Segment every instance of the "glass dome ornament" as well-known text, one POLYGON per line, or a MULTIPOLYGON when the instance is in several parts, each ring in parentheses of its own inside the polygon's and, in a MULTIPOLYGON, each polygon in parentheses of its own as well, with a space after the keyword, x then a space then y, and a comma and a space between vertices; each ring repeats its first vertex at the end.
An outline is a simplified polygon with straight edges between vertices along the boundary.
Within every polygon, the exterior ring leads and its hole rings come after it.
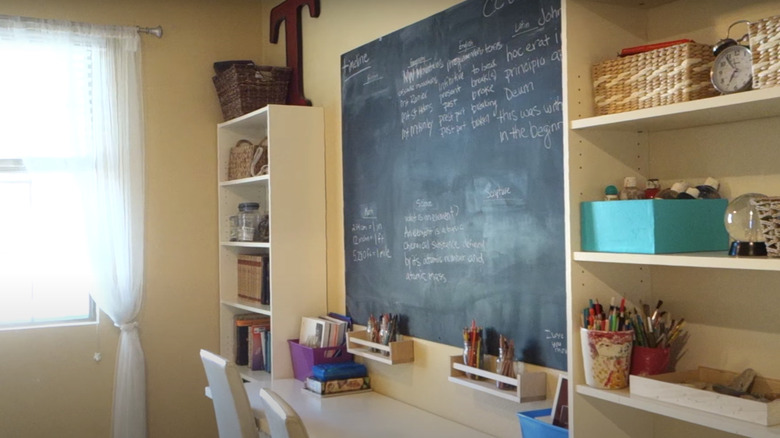
POLYGON ((758 213, 755 206, 751 204, 750 200, 754 198, 761 198, 766 196, 758 193, 747 193, 737 197, 728 204, 725 214, 724 221, 725 227, 732 241, 729 252, 730 256, 763 256, 767 255, 766 247, 758 213))

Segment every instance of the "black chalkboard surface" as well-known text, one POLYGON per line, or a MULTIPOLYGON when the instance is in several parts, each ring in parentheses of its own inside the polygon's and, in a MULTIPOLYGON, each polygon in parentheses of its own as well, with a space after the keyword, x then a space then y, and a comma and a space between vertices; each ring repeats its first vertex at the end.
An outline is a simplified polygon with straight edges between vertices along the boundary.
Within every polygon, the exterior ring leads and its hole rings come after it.
POLYGON ((473 320, 486 329, 488 352, 496 354, 498 333, 514 340, 517 360, 566 370, 565 238, 563 186, 562 83, 559 0, 469 0, 342 55, 342 99, 346 301, 347 313, 363 325, 371 314, 398 313, 404 322, 401 332, 423 339, 462 347, 463 331, 473 320))

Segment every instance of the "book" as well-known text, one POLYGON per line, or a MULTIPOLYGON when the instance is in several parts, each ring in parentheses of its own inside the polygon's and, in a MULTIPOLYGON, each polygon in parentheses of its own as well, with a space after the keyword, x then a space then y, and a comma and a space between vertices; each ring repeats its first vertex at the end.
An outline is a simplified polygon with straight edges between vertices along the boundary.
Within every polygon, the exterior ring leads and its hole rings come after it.
POLYGON ((344 321, 347 323, 347 328, 346 326, 347 331, 352 331, 353 327, 353 321, 351 317, 334 312, 330 312, 329 311, 328 316, 339 320, 344 321))
POLYGON ((344 345, 346 341, 347 322, 335 318, 327 315, 324 315, 319 317, 328 322, 330 330, 329 344, 326 346, 337 346, 344 345))
POLYGON ((306 388, 311 391, 318 394, 333 394, 370 389, 370 378, 367 376, 361 377, 344 379, 328 380, 326 381, 318 380, 312 377, 308 377, 305 382, 306 388))
POLYGON ((268 255, 264 255, 263 258, 262 288, 261 292, 260 301, 261 305, 270 305, 270 259, 268 255))
POLYGON ((349 361, 347 362, 323 363, 312 365, 312 377, 319 380, 323 381, 343 379, 363 377, 368 375, 367 369, 364 364, 349 361))
POLYGON ((249 347, 248 349, 249 353, 249 366, 251 370, 266 370, 265 364, 266 354, 265 348, 267 327, 260 325, 254 325, 250 327, 251 336, 248 337, 249 347))
POLYGON ((318 318, 302 316, 298 344, 313 348, 325 346, 327 345, 326 321, 318 318))
POLYGON ((243 366, 249 365, 249 341, 250 327, 257 325, 261 325, 267 327, 270 331, 270 317, 253 313, 251 314, 242 314, 234 316, 234 321, 236 328, 235 347, 235 364, 243 366))

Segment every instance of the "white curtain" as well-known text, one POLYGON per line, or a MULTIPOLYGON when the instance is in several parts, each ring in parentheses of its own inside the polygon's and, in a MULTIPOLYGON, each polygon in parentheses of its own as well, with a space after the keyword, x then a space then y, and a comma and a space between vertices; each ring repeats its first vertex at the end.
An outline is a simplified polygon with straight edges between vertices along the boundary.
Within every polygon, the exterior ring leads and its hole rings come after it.
POLYGON ((57 230, 61 232, 83 232, 87 241, 94 279, 92 295, 95 302, 113 321, 120 331, 116 366, 112 425, 114 438, 143 438, 147 436, 145 363, 136 320, 142 302, 144 251, 144 178, 142 93, 140 70, 140 41, 135 27, 102 26, 53 20, 0 16, 0 43, 19 50, 17 63, 9 64, 6 57, 0 81, 11 81, 19 89, 2 98, 11 103, 0 116, 5 122, 0 141, 18 146, 17 157, 22 158, 40 192, 52 194, 67 190, 74 204, 52 214, 53 226, 58 226, 60 217, 80 218, 78 230, 57 230))

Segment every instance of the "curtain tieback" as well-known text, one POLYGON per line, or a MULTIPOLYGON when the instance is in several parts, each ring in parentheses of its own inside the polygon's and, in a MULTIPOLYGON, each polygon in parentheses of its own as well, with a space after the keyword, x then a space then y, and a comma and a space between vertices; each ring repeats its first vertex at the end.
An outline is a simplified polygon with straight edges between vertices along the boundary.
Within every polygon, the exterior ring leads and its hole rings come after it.
POLYGON ((136 329, 138 326, 138 322, 134 321, 130 323, 118 324, 114 324, 122 331, 130 331, 136 329))

